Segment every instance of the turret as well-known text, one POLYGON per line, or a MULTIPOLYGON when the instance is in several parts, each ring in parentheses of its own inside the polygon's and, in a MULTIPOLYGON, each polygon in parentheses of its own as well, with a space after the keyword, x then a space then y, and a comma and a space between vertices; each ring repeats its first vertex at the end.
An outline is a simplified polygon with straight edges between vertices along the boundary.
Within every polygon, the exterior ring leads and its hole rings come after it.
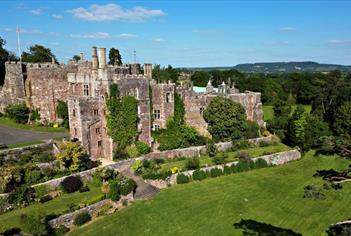
POLYGON ((148 77, 150 79, 152 79, 152 64, 146 63, 144 65, 144 75, 148 77))
POLYGON ((97 47, 92 47, 92 68, 93 70, 97 70, 99 65, 99 63, 97 55, 97 47))
POLYGON ((99 48, 99 66, 100 64, 99 68, 101 69, 104 69, 106 66, 106 48, 99 48))

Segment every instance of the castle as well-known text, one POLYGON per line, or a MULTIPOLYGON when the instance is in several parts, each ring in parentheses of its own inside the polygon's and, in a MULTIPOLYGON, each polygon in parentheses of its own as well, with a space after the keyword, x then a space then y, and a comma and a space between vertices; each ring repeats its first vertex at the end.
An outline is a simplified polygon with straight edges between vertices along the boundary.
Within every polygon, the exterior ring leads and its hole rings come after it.
POLYGON ((58 119, 56 108, 59 99, 68 103, 70 130, 70 137, 79 140, 88 151, 92 158, 103 158, 112 159, 115 144, 108 134, 106 124, 106 96, 109 92, 110 85, 116 83, 119 88, 121 96, 134 96, 138 102, 138 139, 152 147, 153 141, 151 135, 152 130, 166 128, 166 122, 174 114, 174 97, 176 92, 182 97, 185 107, 185 122, 198 130, 200 134, 208 136, 207 125, 201 114, 214 96, 224 96, 244 106, 248 120, 256 121, 259 125, 263 125, 261 94, 247 91, 241 93, 231 84, 227 85, 223 83, 217 88, 213 88, 210 80, 206 88, 194 87, 190 84, 181 83, 178 87, 175 83, 158 83, 152 79, 152 64, 144 64, 142 74, 140 64, 133 64, 118 66, 106 64, 106 49, 92 47, 92 61, 85 60, 82 55, 78 62, 71 62, 66 65, 59 65, 47 63, 43 64, 26 64, 11 62, 5 63, 6 73, 4 86, 0 90, 0 113, 7 105, 18 102, 26 102, 28 106, 39 110, 42 120, 53 122, 58 119))

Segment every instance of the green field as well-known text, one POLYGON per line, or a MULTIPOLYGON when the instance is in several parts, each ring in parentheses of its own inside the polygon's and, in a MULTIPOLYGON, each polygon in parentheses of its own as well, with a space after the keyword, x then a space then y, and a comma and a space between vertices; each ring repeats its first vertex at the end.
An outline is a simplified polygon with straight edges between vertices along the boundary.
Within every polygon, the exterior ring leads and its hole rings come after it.
POLYGON ((32 214, 35 212, 39 212, 44 215, 55 214, 59 214, 68 209, 69 204, 73 204, 78 205, 85 202, 95 198, 102 194, 100 187, 90 187, 90 191, 81 193, 77 192, 69 194, 65 194, 50 201, 45 203, 36 203, 32 204, 27 207, 14 210, 10 212, 6 213, 0 215, 0 233, 8 229, 13 227, 17 227, 21 228, 20 217, 23 214, 32 214))
POLYGON ((291 229, 304 235, 310 236, 325 235, 325 230, 333 223, 351 218, 351 182, 343 183, 343 190, 328 190, 326 200, 315 200, 303 198, 303 187, 309 184, 323 184, 322 179, 311 177, 317 169, 328 169, 333 168, 337 170, 346 169, 351 161, 331 156, 315 157, 310 153, 301 160, 277 167, 254 170, 248 172, 229 175, 205 180, 201 182, 193 182, 183 185, 179 185, 163 190, 151 200, 135 202, 133 205, 111 215, 100 218, 92 223, 72 231, 69 235, 151 235, 231 235, 242 235, 241 231, 234 228, 232 223, 236 223, 243 219, 250 219, 270 224, 279 227, 291 229))
MULTIPOLYGON (((264 121, 272 120, 274 115, 273 112, 273 106, 269 105, 264 105, 263 107, 263 111, 264 121)), ((312 109, 310 105, 304 105, 304 107, 307 113, 310 113, 311 109, 312 109)), ((296 105, 295 105, 293 106, 292 107, 292 112, 296 109, 296 105)))
MULTIPOLYGON (((227 162, 231 162, 237 160, 237 156, 240 152, 245 153, 246 153, 252 158, 253 158, 264 155, 290 150, 291 148, 286 145, 281 143, 276 144, 264 147, 254 147, 246 149, 244 149, 236 151, 226 152, 228 156, 227 162)), ((177 167, 178 169, 185 170, 186 160, 180 160, 178 161, 173 161, 167 162, 161 165, 162 170, 166 171, 172 169, 170 168, 177 167)), ((213 158, 208 156, 202 156, 199 158, 200 162, 200 166, 212 165, 216 165, 213 162, 213 158)))
POLYGON ((0 117, 0 124, 11 128, 14 128, 27 130, 41 132, 67 132, 69 131, 65 128, 61 127, 57 128, 51 127, 41 126, 37 126, 25 124, 19 124, 8 118, 4 117, 0 117))

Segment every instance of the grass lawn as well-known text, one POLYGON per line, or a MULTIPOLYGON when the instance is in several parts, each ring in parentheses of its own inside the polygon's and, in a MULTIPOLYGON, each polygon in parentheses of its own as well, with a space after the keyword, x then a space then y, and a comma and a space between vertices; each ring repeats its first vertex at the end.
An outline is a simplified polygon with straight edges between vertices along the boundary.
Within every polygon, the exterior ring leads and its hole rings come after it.
MULTIPOLYGON (((227 152, 228 156, 228 157, 227 161, 230 162, 235 161, 239 152, 244 152, 250 155, 252 158, 268 154, 269 153, 275 153, 290 150, 291 148, 284 144, 280 143, 277 144, 264 147, 251 147, 253 148, 244 149, 232 152, 227 152)), ((162 170, 166 171, 171 169, 172 167, 176 167, 180 169, 185 169, 185 166, 186 160, 180 160, 178 161, 173 161, 167 162, 161 165, 162 170)), ((211 161, 214 159, 208 156, 201 156, 200 159, 200 166, 212 165, 216 165, 211 161)))
MULTIPOLYGON (((273 112, 273 106, 269 105, 264 105, 263 107, 263 111, 264 121, 272 120, 274 115, 273 112)), ((311 109, 311 105, 304 105, 304 107, 307 113, 310 113, 311 109)), ((296 108, 296 105, 292 106, 292 114, 296 108)))
POLYGON ((46 215, 51 214, 58 214, 68 209, 68 204, 74 204, 78 205, 88 200, 95 198, 101 194, 101 187, 90 187, 90 191, 81 193, 79 191, 71 194, 65 194, 48 202, 44 203, 36 203, 32 204, 27 207, 19 209, 0 215, 0 233, 8 229, 13 227, 17 227, 21 228, 20 219, 21 214, 30 214, 39 211, 46 215))
POLYGON ((68 130, 67 129, 62 127, 58 128, 51 127, 37 126, 25 124, 19 124, 8 118, 4 117, 0 117, 0 124, 8 127, 22 129, 33 131, 42 132, 68 132, 68 130))
POLYGON ((331 224, 351 218, 351 182, 342 183, 343 189, 337 191, 333 190, 327 191, 326 200, 315 200, 303 198, 303 187, 309 184, 320 184, 324 183, 321 179, 312 177, 316 170, 333 168, 337 170, 345 169, 351 164, 351 160, 347 160, 331 156, 314 157, 310 152, 301 160, 277 167, 260 169, 242 173, 234 174, 176 186, 163 190, 152 199, 145 201, 140 201, 111 215, 100 218, 92 223, 72 231, 69 235, 99 236, 108 235, 160 235, 164 236, 171 235, 222 235, 242 235, 241 231, 233 227, 233 223, 237 223, 242 219, 250 219, 295 231, 307 236, 315 236, 326 235, 325 231, 331 224))
POLYGON ((45 142, 40 140, 35 140, 33 141, 24 142, 20 143, 10 144, 7 145, 9 149, 23 147, 37 144, 41 144, 45 142))

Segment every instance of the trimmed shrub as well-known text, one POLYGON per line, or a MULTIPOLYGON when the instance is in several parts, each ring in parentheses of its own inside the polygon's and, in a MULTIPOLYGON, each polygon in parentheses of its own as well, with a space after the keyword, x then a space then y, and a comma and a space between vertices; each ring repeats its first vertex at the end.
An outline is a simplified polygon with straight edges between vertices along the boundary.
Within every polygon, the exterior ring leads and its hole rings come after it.
POLYGON ((260 128, 258 124, 254 121, 247 120, 247 128, 245 134, 246 138, 250 139, 251 138, 255 138, 259 137, 259 130, 260 128))
POLYGON ((207 177, 205 172, 201 170, 195 170, 192 175, 193 179, 193 180, 197 180, 200 181, 206 178, 207 177))
POLYGON ((40 203, 44 203, 52 200, 53 198, 53 197, 49 195, 44 195, 46 196, 42 196, 39 200, 40 203))
POLYGON ((178 174, 177 177, 177 184, 184 184, 189 182, 190 180, 188 176, 183 174, 178 174))
POLYGON ((133 144, 131 145, 126 147, 126 151, 129 157, 131 158, 135 158, 139 156, 140 154, 135 144, 133 144))
POLYGON ((135 141, 135 145, 140 155, 144 155, 149 153, 151 149, 150 148, 148 145, 140 141, 137 141, 136 143, 135 141))
POLYGON ((249 160, 249 168, 252 169, 256 169, 256 166, 254 161, 253 160, 249 160))
POLYGON ((74 225, 79 226, 80 226, 90 221, 91 219, 91 217, 88 212, 83 212, 79 214, 78 214, 74 220, 74 225))
POLYGON ((132 192, 136 189, 137 185, 132 179, 122 179, 119 183, 119 190, 121 195, 125 196, 132 192))
POLYGON ((239 172, 238 168, 236 164, 233 164, 230 166, 231 170, 232 173, 236 173, 239 172))
POLYGON ((232 170, 230 166, 226 166, 225 164, 223 172, 225 175, 231 174, 232 172, 232 170))
POLYGON ((82 186, 83 184, 80 178, 76 176, 70 176, 66 178, 61 182, 61 186, 64 192, 68 193, 72 193, 79 190, 82 186))
POLYGON ((113 180, 109 182, 109 190, 107 194, 107 198, 109 198, 114 201, 118 201, 120 198, 120 187, 117 181, 115 180, 113 180))
POLYGON ((251 159, 249 154, 245 152, 240 152, 237 154, 237 158, 242 161, 250 161, 251 159))
POLYGON ((223 175, 223 171, 221 169, 217 168, 214 168, 210 170, 211 176, 212 178, 217 177, 223 175))
POLYGON ((18 104, 13 104, 6 107, 5 110, 6 113, 8 117, 18 123, 24 124, 28 122, 29 115, 30 111, 28 107, 24 104, 26 103, 16 103, 18 104))
POLYGON ((264 168, 269 166, 266 160, 262 159, 263 158, 258 158, 255 162, 256 168, 264 168))
POLYGON ((188 158, 185 165, 186 169, 192 170, 194 169, 198 169, 200 166, 200 161, 198 157, 191 157, 193 158, 188 158))
POLYGON ((215 146, 215 142, 211 139, 209 139, 206 144, 206 149, 207 153, 210 157, 214 157, 216 155, 217 151, 217 147, 215 146))
POLYGON ((237 172, 241 172, 248 171, 250 168, 249 163, 250 162, 246 161, 239 160, 239 161, 236 167, 237 167, 237 172))
POLYGON ((223 152, 219 152, 221 153, 217 153, 217 154, 213 159, 213 161, 216 165, 223 164, 225 163, 228 157, 228 154, 223 152))

